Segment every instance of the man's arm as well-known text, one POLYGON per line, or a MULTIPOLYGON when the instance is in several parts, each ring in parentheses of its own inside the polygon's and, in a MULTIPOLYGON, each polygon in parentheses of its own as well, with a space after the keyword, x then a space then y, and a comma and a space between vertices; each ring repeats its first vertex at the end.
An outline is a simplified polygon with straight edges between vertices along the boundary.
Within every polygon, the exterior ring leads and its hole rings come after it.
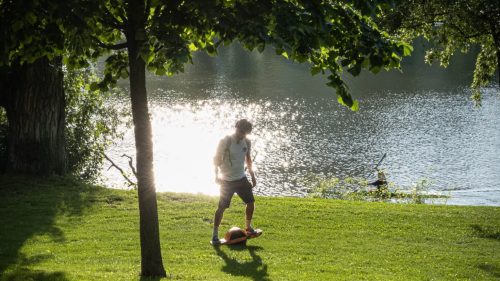
POLYGON ((222 160, 224 153, 224 148, 226 147, 227 141, 226 139, 221 139, 217 147, 215 155, 213 159, 214 170, 215 176, 215 180, 216 184, 219 184, 220 183, 219 172, 219 167, 222 163, 223 159, 222 160))
POLYGON ((253 169, 252 165, 253 163, 250 155, 250 151, 248 152, 245 158, 246 165, 249 172, 251 176, 252 182, 252 187, 255 187, 256 185, 256 180, 253 169))

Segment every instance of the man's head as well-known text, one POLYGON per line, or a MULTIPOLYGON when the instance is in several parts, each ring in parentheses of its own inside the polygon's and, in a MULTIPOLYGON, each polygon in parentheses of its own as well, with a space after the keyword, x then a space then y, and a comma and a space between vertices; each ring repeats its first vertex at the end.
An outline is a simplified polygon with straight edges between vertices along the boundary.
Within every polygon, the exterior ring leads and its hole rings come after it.
POLYGON ((246 135, 251 133, 252 131, 252 124, 246 119, 242 119, 238 121, 237 122, 235 126, 236 132, 235 134, 238 139, 242 139, 246 137, 246 135))

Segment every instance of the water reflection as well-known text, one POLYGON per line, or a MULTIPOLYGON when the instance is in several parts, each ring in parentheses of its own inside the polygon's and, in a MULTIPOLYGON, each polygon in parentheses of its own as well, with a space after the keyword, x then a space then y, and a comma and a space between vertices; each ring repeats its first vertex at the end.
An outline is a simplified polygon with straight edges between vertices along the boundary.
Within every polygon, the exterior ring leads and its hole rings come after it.
MULTIPOLYGON (((447 190, 453 187, 451 204, 500 205, 500 190, 496 187, 500 174, 500 108, 497 89, 486 89, 482 108, 474 108, 467 89, 472 80, 474 54, 453 57, 448 69, 423 65, 423 49, 416 47, 414 57, 403 61, 404 74, 396 71, 383 72, 376 76, 367 72, 355 79, 345 76, 355 97, 360 103, 360 112, 352 112, 337 103, 335 94, 325 84, 325 77, 320 75, 311 77, 307 65, 294 64, 267 50, 262 54, 246 52, 235 46, 219 50, 219 57, 213 58, 200 53, 195 54, 195 66, 187 67, 185 74, 174 77, 149 76, 148 81, 154 138, 156 186, 158 191, 197 192, 218 195, 218 186, 214 185, 212 159, 218 140, 232 132, 236 119, 247 118, 255 124, 252 136, 254 151, 258 152, 255 162, 258 182, 256 194, 270 196, 304 196, 306 191, 295 181, 311 172, 362 177, 372 176, 371 167, 385 153, 389 153, 382 166, 389 174, 387 179, 399 185, 406 185, 413 179, 422 178, 426 170, 434 168, 431 178, 437 186, 447 190)), ((132 130, 123 142, 107 151, 116 159, 124 153, 135 155, 132 130)), ((105 171, 112 184, 122 181, 117 171, 105 171)))

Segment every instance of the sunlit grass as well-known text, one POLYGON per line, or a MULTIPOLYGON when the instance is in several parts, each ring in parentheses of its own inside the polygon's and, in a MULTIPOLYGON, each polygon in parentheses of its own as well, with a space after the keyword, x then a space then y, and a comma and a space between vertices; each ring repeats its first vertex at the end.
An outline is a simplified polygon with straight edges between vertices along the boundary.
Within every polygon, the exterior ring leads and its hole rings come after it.
MULTIPOLYGON (((303 198, 272 198, 258 197, 253 225, 265 231, 260 238, 249 240, 246 246, 230 246, 213 247, 209 243, 213 226, 211 222, 218 199, 212 196, 170 193, 158 193, 158 207, 163 260, 169 279, 176 280, 497 280, 500 276, 500 208, 494 207, 391 204, 303 198)), ((140 280, 139 215, 136 191, 115 190, 84 185, 73 180, 53 178, 46 180, 0 177, 0 280, 140 280)), ((221 228, 221 235, 232 226, 244 227, 244 204, 236 197, 226 213, 221 228)))

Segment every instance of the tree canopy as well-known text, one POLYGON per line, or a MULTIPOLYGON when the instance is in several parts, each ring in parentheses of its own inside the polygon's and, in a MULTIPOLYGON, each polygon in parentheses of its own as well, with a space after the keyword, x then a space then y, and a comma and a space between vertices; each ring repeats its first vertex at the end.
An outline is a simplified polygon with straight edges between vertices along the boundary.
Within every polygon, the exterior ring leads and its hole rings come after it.
POLYGON ((450 57, 456 51, 468 52, 472 44, 480 46, 481 50, 477 57, 476 66, 474 73, 474 80, 471 88, 475 91, 472 97, 480 106, 481 96, 480 87, 490 83, 494 73, 500 64, 500 1, 496 0, 403 0, 398 2, 396 10, 386 11, 380 21, 382 27, 386 28, 390 34, 409 43, 418 36, 423 36, 429 40, 434 39, 434 47, 427 51, 426 60, 430 65, 437 60, 441 65, 446 67, 449 63, 450 57))
POLYGON ((208 1, 198 1, 142 1, 135 2, 103 1, 98 3, 99 7, 92 1, 80 1, 72 6, 77 15, 87 15, 81 22, 84 26, 74 24, 67 26, 67 32, 73 36, 75 42, 85 42, 89 37, 94 51, 86 50, 81 43, 74 47, 66 62, 69 67, 80 67, 86 63, 81 59, 83 54, 90 58, 95 58, 107 50, 116 50, 106 61, 106 74, 103 80, 90 86, 92 90, 99 89, 105 90, 110 86, 114 86, 119 78, 128 78, 128 55, 126 42, 114 44, 124 37, 137 41, 138 54, 147 64, 147 69, 159 75, 172 75, 184 72, 184 63, 193 63, 191 51, 204 50, 210 55, 217 55, 217 49, 220 44, 227 46, 237 39, 248 51, 256 50, 261 52, 268 46, 272 46, 278 55, 282 55, 300 63, 308 61, 312 64, 311 71, 313 75, 328 72, 328 86, 334 88, 339 97, 338 101, 354 110, 359 107, 348 92, 348 88, 339 75, 345 66, 353 76, 358 76, 363 67, 376 74, 383 68, 400 68, 400 59, 405 55, 409 55, 411 50, 409 45, 390 40, 387 34, 377 29, 372 20, 384 9, 394 7, 394 2, 390 0, 353 1, 239 1, 208 1), (143 2, 145 7, 132 12, 127 10, 133 5, 139 5, 143 2), (136 30, 130 30, 130 24, 133 21, 140 25, 136 30))

